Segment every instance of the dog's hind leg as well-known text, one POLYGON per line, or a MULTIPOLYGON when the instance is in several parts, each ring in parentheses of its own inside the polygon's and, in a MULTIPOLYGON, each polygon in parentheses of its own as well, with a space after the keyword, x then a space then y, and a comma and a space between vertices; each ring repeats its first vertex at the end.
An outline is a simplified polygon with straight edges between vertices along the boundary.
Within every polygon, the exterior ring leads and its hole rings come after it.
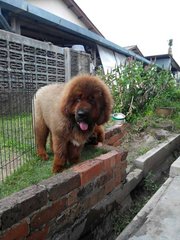
POLYGON ((37 155, 44 160, 47 160, 48 158, 48 156, 46 152, 46 143, 49 132, 49 130, 45 123, 44 124, 44 120, 41 120, 41 122, 35 122, 35 139, 37 150, 37 155))

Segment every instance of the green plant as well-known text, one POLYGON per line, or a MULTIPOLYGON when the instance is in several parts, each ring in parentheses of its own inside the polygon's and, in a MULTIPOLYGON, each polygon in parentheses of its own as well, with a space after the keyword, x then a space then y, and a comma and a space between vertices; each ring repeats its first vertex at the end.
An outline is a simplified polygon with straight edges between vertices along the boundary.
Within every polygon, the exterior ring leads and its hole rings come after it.
POLYGON ((142 155, 149 151, 151 148, 150 144, 149 146, 143 146, 137 150, 138 154, 137 152, 138 155, 142 155))
POLYGON ((148 193, 152 193, 151 194, 156 192, 158 190, 159 186, 155 181, 154 177, 155 177, 153 173, 149 172, 151 173, 148 173, 148 174, 144 180, 144 186, 143 184, 145 191, 147 191, 148 193))
POLYGON ((132 220, 145 204, 148 200, 147 198, 143 198, 138 201, 134 201, 131 207, 130 207, 124 212, 114 216, 113 224, 113 228, 115 232, 117 235, 121 233, 124 229, 132 220))
POLYGON ((159 182, 159 184, 155 182, 155 176, 153 173, 149 173, 144 179, 138 187, 134 191, 132 194, 132 205, 126 210, 122 213, 118 214, 115 215, 114 218, 113 224, 115 233, 118 234, 129 224, 136 215, 148 201, 157 190, 158 190, 162 183, 160 184, 159 182))
POLYGON ((123 65, 121 65, 112 70, 111 72, 104 75, 100 72, 98 73, 104 80, 111 90, 114 100, 114 107, 113 112, 122 112, 126 115, 126 119, 131 120, 140 114, 142 114, 147 108, 149 104, 154 98, 159 99, 162 94, 166 92, 171 93, 172 89, 174 89, 174 78, 170 72, 162 69, 158 69, 156 65, 149 65, 145 67, 142 62, 132 60, 123 65))

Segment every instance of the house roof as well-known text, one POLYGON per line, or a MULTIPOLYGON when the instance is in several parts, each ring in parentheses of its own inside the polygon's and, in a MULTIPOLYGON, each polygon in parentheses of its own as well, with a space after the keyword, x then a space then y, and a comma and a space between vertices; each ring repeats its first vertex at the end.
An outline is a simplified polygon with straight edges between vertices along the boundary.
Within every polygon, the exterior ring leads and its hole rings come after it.
POLYGON ((79 26, 73 23, 62 18, 35 6, 30 4, 25 1, 21 0, 0 0, 0 4, 2 9, 8 11, 12 15, 16 15, 21 22, 22 35, 32 37, 36 37, 38 40, 42 36, 41 40, 48 41, 52 41, 55 45, 66 46, 62 44, 67 42, 68 39, 69 44, 87 44, 95 46, 100 45, 111 50, 122 54, 127 57, 132 57, 147 64, 150 64, 150 61, 143 57, 138 55, 133 52, 122 47, 106 39, 100 35, 89 30, 85 28, 79 26), (53 40, 56 39, 56 41, 53 40))
POLYGON ((137 54, 143 57, 143 55, 141 51, 140 50, 137 45, 134 45, 130 46, 126 46, 125 48, 132 51, 137 54))
POLYGON ((155 61, 154 60, 160 64, 160 60, 161 61, 161 65, 163 65, 163 62, 161 60, 170 60, 170 64, 172 69, 170 70, 175 71, 180 71, 180 67, 171 54, 159 54, 161 55, 156 55, 146 56, 147 59, 151 61, 155 61))
POLYGON ((102 34, 91 21, 78 5, 76 4, 74 0, 63 0, 63 1, 67 6, 70 9, 74 12, 77 16, 85 25, 88 29, 89 30, 94 32, 103 37, 105 37, 102 34))

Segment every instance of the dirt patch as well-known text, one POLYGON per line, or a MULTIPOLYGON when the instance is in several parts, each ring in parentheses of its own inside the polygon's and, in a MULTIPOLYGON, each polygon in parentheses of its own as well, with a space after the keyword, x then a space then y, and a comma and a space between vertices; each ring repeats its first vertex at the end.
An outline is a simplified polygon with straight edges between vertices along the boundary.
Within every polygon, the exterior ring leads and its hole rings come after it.
POLYGON ((135 128, 130 127, 128 132, 124 137, 121 146, 122 149, 129 152, 128 153, 127 160, 129 164, 133 163, 134 160, 139 156, 144 154, 151 149, 155 147, 160 143, 166 140, 166 139, 174 134, 174 127, 172 122, 167 119, 166 121, 164 118, 163 122, 158 122, 160 123, 155 126, 157 127, 151 126, 149 126, 145 128, 141 128, 137 125, 135 128))

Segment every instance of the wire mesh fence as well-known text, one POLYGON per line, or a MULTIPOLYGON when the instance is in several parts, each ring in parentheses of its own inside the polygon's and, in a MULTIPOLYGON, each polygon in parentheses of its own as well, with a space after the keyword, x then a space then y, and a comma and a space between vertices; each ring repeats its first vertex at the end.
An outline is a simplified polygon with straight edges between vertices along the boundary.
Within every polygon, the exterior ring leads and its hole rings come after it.
POLYGON ((31 160, 33 156, 35 143, 34 138, 32 122, 32 99, 37 89, 45 85, 57 82, 63 82, 68 81, 71 77, 79 73, 89 72, 90 68, 90 54, 75 52, 67 48, 62 48, 46 42, 43 42, 6 31, 0 30, 0 182, 3 180, 25 162, 31 160))
POLYGON ((42 86, 56 82, 64 82, 66 77, 65 74, 65 58, 64 49, 49 43, 43 42, 6 31, 0 30, 0 182, 13 172, 20 166, 34 157, 34 137, 32 123, 32 99, 37 89, 42 86))
MULTIPOLYGON (((34 141, 32 121, 32 98, 36 90, 30 87, 26 88, 22 87, 22 82, 20 82, 18 78, 14 79, 14 83, 8 81, 1 73, 0 82, 0 182, 3 180, 13 172, 20 166, 25 162, 30 160, 34 151, 34 141)), ((31 87, 31 82, 26 81, 31 87)))

